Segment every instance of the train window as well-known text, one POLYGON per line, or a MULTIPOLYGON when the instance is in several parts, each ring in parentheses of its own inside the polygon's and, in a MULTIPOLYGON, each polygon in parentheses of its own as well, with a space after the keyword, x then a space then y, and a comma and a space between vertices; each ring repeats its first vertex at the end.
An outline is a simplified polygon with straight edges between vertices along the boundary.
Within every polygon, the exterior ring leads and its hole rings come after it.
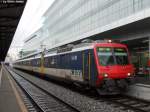
POLYGON ((31 59, 29 62, 29 65, 31 65, 31 59))
POLYGON ((48 67, 48 58, 45 58, 44 61, 44 66, 48 67))
POLYGON ((37 66, 39 65, 39 60, 37 58, 35 61, 36 64, 34 65, 37 66))
POLYGON ((105 66, 110 65, 114 65, 115 63, 115 61, 113 55, 112 50, 113 49, 104 47, 102 48, 97 48, 97 52, 99 60, 100 65, 105 66))
POLYGON ((36 63, 36 59, 33 60, 33 65, 36 66, 37 62, 36 63))
POLYGON ((30 59, 29 64, 31 67, 31 61, 30 59))
POLYGON ((60 67, 63 69, 65 69, 67 64, 66 62, 67 62, 66 58, 66 54, 62 54, 64 55, 60 55, 60 67))
POLYGON ((129 64, 128 55, 126 49, 122 48, 114 48, 114 52, 116 60, 116 63, 120 65, 125 65, 129 64))
POLYGON ((41 65, 41 59, 37 59, 37 63, 38 61, 37 66, 39 66, 41 65))
POLYGON ((51 66, 51 57, 48 57, 48 64, 50 68, 51 66))
POLYGON ((77 55, 73 55, 72 57, 71 55, 71 60, 76 61, 77 59, 77 55))
POLYGON ((98 56, 100 65, 104 66, 113 65, 125 65, 129 64, 128 57, 128 55, 126 49, 122 48, 117 48, 103 47, 99 47, 97 48, 97 52, 98 56))
POLYGON ((56 62, 56 58, 54 57, 52 57, 51 62, 51 63, 53 66, 56 62))

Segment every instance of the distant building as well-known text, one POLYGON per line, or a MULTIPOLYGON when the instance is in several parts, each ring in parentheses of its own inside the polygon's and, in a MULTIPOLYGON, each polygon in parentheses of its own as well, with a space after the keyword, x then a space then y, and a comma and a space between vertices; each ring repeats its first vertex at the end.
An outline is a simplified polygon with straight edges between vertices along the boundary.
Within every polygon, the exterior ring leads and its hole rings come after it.
POLYGON ((41 45, 43 45, 42 42, 43 44, 43 40, 44 36, 41 36, 45 33, 42 32, 42 29, 40 29, 38 30, 28 37, 28 38, 24 40, 24 45, 19 54, 21 58, 22 57, 23 57, 33 53, 37 52, 41 50, 41 45))

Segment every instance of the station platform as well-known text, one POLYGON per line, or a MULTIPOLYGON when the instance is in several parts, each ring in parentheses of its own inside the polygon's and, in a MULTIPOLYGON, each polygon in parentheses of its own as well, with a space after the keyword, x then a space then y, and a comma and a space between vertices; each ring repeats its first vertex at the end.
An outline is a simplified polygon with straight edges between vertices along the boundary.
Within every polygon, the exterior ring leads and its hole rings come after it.
POLYGON ((11 78, 9 73, 3 65, 2 65, 0 73, 0 112, 27 112, 27 110, 20 95, 19 94, 19 93, 16 87, 15 88, 15 83, 13 79, 11 78))
POLYGON ((128 89, 128 92, 124 93, 125 94, 128 96, 135 97, 139 99, 140 99, 150 102, 150 75, 146 75, 148 76, 138 76, 134 77, 134 84, 130 85, 128 89))
POLYGON ((141 77, 143 76, 136 76, 135 79, 135 83, 139 83, 143 84, 150 85, 150 74, 149 76, 147 75, 148 76, 143 77, 145 76, 141 77))

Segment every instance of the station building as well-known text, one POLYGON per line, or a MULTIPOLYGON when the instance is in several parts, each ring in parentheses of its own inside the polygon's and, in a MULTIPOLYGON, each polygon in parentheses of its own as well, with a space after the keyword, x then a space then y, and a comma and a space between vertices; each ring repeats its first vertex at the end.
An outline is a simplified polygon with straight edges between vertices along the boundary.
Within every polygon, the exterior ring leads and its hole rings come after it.
POLYGON ((46 49, 50 49, 70 43, 74 43, 87 38, 95 40, 102 39, 116 39, 127 45, 129 49, 131 54, 132 62, 137 68, 146 68, 148 65, 148 61, 150 57, 150 0, 55 0, 54 2, 45 13, 43 16, 44 21, 43 26, 29 37, 25 41, 24 51, 36 51, 42 47, 40 46, 45 46, 46 49))

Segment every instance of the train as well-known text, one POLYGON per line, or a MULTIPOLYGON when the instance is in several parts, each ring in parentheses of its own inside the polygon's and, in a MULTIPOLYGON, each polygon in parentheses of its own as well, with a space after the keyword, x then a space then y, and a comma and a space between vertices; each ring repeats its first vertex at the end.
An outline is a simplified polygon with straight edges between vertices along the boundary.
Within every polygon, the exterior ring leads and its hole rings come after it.
POLYGON ((19 69, 30 71, 41 74, 43 76, 45 76, 56 80, 70 82, 73 84, 76 84, 81 85, 86 88, 86 87, 93 88, 98 91, 99 94, 102 95, 119 94, 122 92, 126 91, 130 83, 130 82, 134 77, 134 67, 132 63, 131 65, 131 60, 130 58, 128 49, 126 45, 109 40, 107 41, 103 41, 99 40, 99 41, 86 42, 82 42, 76 45, 69 44, 64 47, 58 47, 54 49, 49 50, 45 50, 42 52, 25 57, 21 59, 17 60, 13 63, 13 67, 19 69))

